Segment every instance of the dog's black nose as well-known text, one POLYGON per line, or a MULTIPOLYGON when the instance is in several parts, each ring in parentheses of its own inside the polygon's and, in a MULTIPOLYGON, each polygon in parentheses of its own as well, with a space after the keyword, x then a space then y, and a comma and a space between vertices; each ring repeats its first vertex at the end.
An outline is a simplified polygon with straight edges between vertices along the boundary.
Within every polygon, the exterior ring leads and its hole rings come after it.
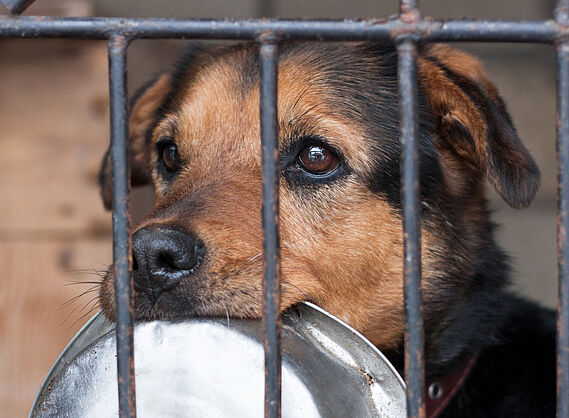
POLYGON ((193 273, 205 253, 204 246, 200 240, 189 234, 173 228, 167 228, 145 227, 135 232, 132 237, 134 282, 137 289, 142 290, 154 301, 159 297, 162 292, 170 290, 176 287, 184 277, 193 273))

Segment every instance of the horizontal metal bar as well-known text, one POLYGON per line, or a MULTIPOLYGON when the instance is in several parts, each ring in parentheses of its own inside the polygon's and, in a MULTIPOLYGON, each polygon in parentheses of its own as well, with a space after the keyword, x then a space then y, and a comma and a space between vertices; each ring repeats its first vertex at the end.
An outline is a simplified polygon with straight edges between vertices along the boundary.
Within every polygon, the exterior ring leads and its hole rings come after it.
POLYGON ((265 267, 264 276, 264 310, 263 314, 265 359, 265 418, 279 418, 281 414, 281 345, 280 341, 281 329, 280 304, 280 257, 279 222, 279 166, 277 102, 278 46, 269 39, 260 46, 261 91, 260 96, 260 113, 263 169, 262 206, 262 216, 264 236, 263 246, 265 267))
POLYGON ((407 409, 408 417, 422 418, 426 416, 424 393, 423 321, 421 309, 421 293, 420 289, 421 277, 421 242, 419 196, 419 180, 418 121, 417 96, 418 92, 417 69, 417 45, 412 40, 407 39, 397 45, 398 55, 399 86, 400 96, 400 125, 402 148, 401 184, 402 188, 404 247, 404 292, 406 320, 405 335, 405 379, 407 386, 407 409))
POLYGON ((115 282, 118 388, 120 417, 136 417, 135 395, 133 313, 134 309, 133 292, 133 284, 130 276, 130 272, 132 263, 131 258, 129 226, 129 178, 127 100, 126 81, 126 56, 127 40, 123 37, 118 36, 110 39, 108 44, 111 123, 111 156, 113 183, 113 263, 115 282))
POLYGON ((380 19, 323 21, 319 20, 225 20, 90 18, 15 17, 0 16, 0 38, 34 38, 45 37, 64 38, 109 39, 113 34, 129 38, 196 38, 253 40, 268 32, 274 33, 282 39, 327 40, 389 40, 405 34, 413 33, 423 40, 451 42, 455 41, 518 42, 551 43, 561 38, 569 37, 569 27, 559 25, 554 21, 470 21, 466 20, 405 22, 397 19, 391 20, 380 19))

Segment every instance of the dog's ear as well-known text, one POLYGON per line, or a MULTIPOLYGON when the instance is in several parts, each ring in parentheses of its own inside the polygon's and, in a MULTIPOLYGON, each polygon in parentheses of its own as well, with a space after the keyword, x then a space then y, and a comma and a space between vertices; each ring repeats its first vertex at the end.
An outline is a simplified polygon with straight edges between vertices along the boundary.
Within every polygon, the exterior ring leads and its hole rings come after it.
POLYGON ((518 137, 504 103, 493 84, 488 80, 478 60, 467 54, 442 45, 433 45, 423 50, 418 64, 420 84, 428 110, 433 114, 440 143, 436 144, 440 150, 453 152, 484 173, 499 193, 508 204, 516 208, 526 207, 530 204, 539 186, 540 176, 538 167, 518 137))
MULTIPOLYGON (((164 73, 146 85, 137 92, 131 101, 130 105, 129 128, 129 156, 131 175, 131 186, 141 186, 151 182, 151 171, 148 165, 148 136, 156 121, 159 116, 159 111, 172 87, 172 74, 164 73)), ((112 180, 110 155, 109 150, 105 154, 99 174, 99 181, 103 202, 106 209, 111 209, 112 203, 112 180)))

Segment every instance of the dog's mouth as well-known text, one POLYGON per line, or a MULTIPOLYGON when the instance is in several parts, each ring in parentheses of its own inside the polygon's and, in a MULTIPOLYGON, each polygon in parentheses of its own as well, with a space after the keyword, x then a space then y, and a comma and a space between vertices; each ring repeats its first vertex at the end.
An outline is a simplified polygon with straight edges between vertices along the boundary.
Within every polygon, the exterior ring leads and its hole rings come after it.
MULTIPOLYGON (((167 278, 161 281, 161 285, 157 286, 148 280, 148 276, 142 274, 140 270, 133 270, 132 275, 134 286, 134 316, 136 320, 176 320, 197 317, 223 317, 248 318, 260 318, 262 313, 262 281, 254 279, 258 274, 245 275, 208 271, 205 257, 198 260, 192 269, 178 270, 174 276, 169 275, 169 271, 155 271, 153 277, 165 273, 167 278)), ((100 293, 100 304, 106 316, 111 319, 115 319, 115 277, 110 271, 102 282, 100 293)))

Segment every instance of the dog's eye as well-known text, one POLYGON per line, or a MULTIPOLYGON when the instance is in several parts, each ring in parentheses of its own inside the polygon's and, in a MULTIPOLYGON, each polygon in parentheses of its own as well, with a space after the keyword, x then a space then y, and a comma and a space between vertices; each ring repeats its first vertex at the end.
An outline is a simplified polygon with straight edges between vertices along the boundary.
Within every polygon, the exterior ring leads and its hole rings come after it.
POLYGON ((302 149, 298 156, 298 161, 301 169, 313 175, 324 175, 332 172, 339 166, 339 160, 333 151, 321 145, 309 145, 302 149))
POLYGON ((157 146, 159 157, 164 166, 167 171, 171 173, 175 172, 179 170, 181 166, 181 162, 177 146, 173 140, 169 139, 165 139, 158 142, 157 146))

